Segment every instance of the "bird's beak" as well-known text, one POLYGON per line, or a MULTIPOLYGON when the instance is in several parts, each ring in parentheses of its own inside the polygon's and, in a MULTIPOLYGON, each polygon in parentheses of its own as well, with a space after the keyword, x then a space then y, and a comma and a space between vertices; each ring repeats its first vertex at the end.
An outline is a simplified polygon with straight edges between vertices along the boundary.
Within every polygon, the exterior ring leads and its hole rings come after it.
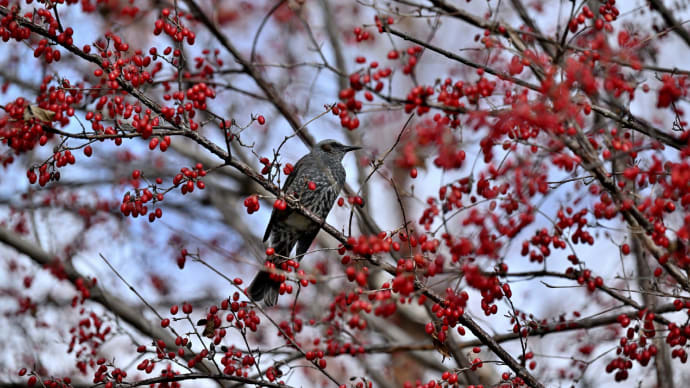
POLYGON ((345 152, 348 152, 358 150, 362 148, 363 147, 355 146, 349 146, 345 147, 345 152))

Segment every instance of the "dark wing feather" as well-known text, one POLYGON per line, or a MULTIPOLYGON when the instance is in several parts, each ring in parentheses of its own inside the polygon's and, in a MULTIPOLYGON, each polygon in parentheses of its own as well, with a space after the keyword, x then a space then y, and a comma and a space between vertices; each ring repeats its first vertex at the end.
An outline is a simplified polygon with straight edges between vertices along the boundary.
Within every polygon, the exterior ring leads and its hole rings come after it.
MULTIPOLYGON (((278 220, 285 219, 289 214, 290 210, 280 211, 274 208, 273 210, 263 238, 263 242, 266 242, 270 236, 273 227, 278 220)), ((302 162, 306 157, 302 157, 295 165, 291 174, 288 175, 283 185, 282 191, 286 194, 300 169, 302 162)))
POLYGON ((270 220, 268 224, 263 238, 263 242, 266 242, 270 236, 271 232, 271 230, 276 221, 277 212, 278 211, 274 208, 272 212, 270 220))
POLYGON ((298 257, 296 259, 301 260, 303 256, 307 251, 316 237, 321 228, 316 227, 313 231, 310 231, 304 234, 298 241, 296 253, 298 257))

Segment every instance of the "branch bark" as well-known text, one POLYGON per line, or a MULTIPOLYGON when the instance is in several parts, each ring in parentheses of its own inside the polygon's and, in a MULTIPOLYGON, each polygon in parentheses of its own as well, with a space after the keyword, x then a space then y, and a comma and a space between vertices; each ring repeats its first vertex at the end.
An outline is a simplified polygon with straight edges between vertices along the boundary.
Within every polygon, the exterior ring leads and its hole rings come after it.
POLYGON ((239 382, 247 385, 272 388, 292 388, 292 386, 287 385, 237 376, 224 374, 212 374, 189 373, 170 376, 164 376, 142 380, 135 383, 127 384, 123 383, 122 385, 128 387, 134 387, 159 384, 163 385, 165 383, 180 381, 195 380, 214 380, 218 382, 227 381, 239 382))

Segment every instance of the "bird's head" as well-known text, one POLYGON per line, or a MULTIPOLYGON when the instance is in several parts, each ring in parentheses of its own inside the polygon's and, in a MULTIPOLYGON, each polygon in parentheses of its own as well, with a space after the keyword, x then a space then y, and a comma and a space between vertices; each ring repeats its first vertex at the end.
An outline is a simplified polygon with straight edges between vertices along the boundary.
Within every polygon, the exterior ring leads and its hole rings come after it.
POLYGON ((312 151, 320 156, 331 159, 335 159, 341 161, 347 152, 356 150, 361 149, 361 147, 344 145, 335 140, 328 139, 320 142, 315 145, 312 151))

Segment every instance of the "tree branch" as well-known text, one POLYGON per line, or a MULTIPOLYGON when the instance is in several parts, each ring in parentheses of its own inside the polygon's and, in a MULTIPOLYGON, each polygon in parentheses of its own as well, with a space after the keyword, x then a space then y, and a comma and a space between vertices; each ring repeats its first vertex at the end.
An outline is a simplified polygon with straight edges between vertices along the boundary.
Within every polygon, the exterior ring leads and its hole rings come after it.
POLYGON ((649 1, 651 8, 659 12, 664 20, 673 30, 686 44, 686 45, 690 46, 690 33, 685 29, 681 23, 676 20, 672 13, 664 4, 662 0, 651 0, 649 1))
POLYGON ((292 386, 276 383, 231 375, 225 374, 212 374, 190 373, 171 376, 163 376, 142 380, 135 383, 122 383, 122 386, 130 387, 134 387, 166 383, 178 381, 209 379, 219 381, 232 381, 254 386, 273 388, 292 388, 292 386))
MULTIPOLYGON (((125 322, 132 326, 143 334, 153 339, 160 339, 164 341, 167 347, 176 348, 175 340, 168 331, 156 325, 152 321, 145 318, 138 309, 131 308, 129 304, 112 294, 98 287, 89 289, 91 294, 89 299, 102 305, 125 322)), ((19 235, 5 228, 0 228, 0 241, 27 256, 38 264, 44 267, 55 264, 57 258, 42 249, 35 244, 24 239, 19 235)), ((77 271, 69 261, 59 261, 69 283, 76 284, 78 280, 86 278, 77 271)), ((212 373, 212 366, 206 362, 197 363, 199 370, 205 373, 212 373)), ((196 356, 191 352, 185 352, 184 359, 189 360, 196 356)))

